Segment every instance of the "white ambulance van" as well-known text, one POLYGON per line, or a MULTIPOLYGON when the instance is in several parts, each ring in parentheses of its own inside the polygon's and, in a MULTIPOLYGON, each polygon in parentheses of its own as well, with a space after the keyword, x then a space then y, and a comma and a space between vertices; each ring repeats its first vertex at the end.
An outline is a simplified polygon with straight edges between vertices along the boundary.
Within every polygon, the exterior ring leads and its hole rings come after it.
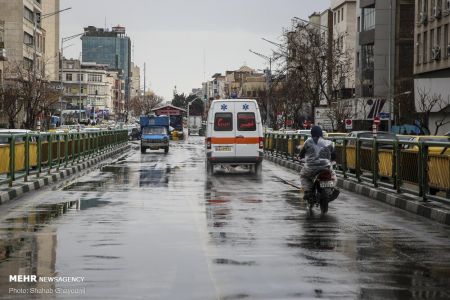
POLYGON ((208 173, 213 174, 215 165, 229 165, 233 166, 244 165, 250 166, 255 174, 260 172, 263 159, 263 150, 264 142, 260 111, 256 100, 236 99, 221 99, 212 101, 208 114, 206 141, 206 164, 208 173))

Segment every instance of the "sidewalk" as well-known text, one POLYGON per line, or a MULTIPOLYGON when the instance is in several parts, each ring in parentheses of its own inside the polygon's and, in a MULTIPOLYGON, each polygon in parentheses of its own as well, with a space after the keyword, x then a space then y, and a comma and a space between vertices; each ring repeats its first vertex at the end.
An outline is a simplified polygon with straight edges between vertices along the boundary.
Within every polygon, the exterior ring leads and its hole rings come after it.
MULTIPOLYGON (((366 183, 360 183, 355 180, 338 177, 338 187, 342 188, 346 190, 390 205, 409 212, 416 214, 443 224, 450 225, 450 204, 446 204, 435 201, 429 201, 425 202, 419 197, 409 194, 398 194, 391 190, 381 187, 375 188, 366 183)), ((265 158, 270 161, 279 165, 296 171, 300 171, 300 167, 299 164, 279 157, 274 157, 266 153, 265 158)))
POLYGON ((121 147, 91 158, 83 162, 66 167, 68 168, 61 167, 59 171, 53 169, 50 175, 46 172, 42 172, 38 178, 36 175, 29 176, 27 183, 22 179, 14 181, 12 187, 8 187, 8 184, 0 185, 0 204, 3 204, 12 200, 24 194, 41 188, 65 179, 68 179, 74 175, 88 170, 93 167, 97 167, 102 162, 118 156, 131 148, 129 144, 121 147))

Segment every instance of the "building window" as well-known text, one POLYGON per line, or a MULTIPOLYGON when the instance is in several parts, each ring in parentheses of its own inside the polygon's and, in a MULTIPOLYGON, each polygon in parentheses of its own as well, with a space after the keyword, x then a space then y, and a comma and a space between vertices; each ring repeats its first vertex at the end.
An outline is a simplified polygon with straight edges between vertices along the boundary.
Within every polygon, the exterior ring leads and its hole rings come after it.
POLYGON ((357 32, 360 32, 361 30, 361 25, 360 27, 361 22, 360 24, 361 20, 361 19, 359 16, 357 19, 357 32))
POLYGON ((34 45, 33 44, 33 36, 26 32, 24 32, 24 44, 30 46, 34 45))
POLYGON ((102 82, 102 75, 96 74, 89 74, 88 77, 88 81, 91 82, 102 82))
POLYGON ((341 17, 342 22, 344 19, 344 8, 342 8, 341 17))
POLYGON ((374 47, 373 43, 368 45, 362 45, 361 50, 362 59, 361 63, 362 69, 361 67, 362 90, 362 97, 373 97, 374 75, 374 53, 373 51, 374 47))
POLYGON ((439 52, 441 48, 441 27, 438 27, 436 30, 436 47, 439 48, 439 52))
POLYGON ((29 7, 24 6, 24 18, 33 23, 34 23, 34 15, 33 11, 28 8, 29 7))
POLYGON ((416 64, 419 65, 421 63, 420 58, 420 48, 421 34, 417 34, 417 38, 416 55, 416 64))
POLYGON ((33 60, 30 59, 26 57, 24 57, 24 62, 23 60, 24 68, 27 70, 32 70, 33 66, 33 60))
POLYGON ((448 58, 448 51, 449 47, 448 38, 449 33, 448 29, 448 25, 447 23, 444 27, 444 36, 443 53, 445 58, 448 58))
POLYGON ((72 74, 71 73, 67 73, 66 76, 66 81, 72 81, 72 74))
POLYGON ((341 12, 342 11, 338 10, 338 24, 340 22, 341 18, 341 12))
POLYGON ((428 43, 427 32, 424 32, 423 35, 423 62, 425 65, 428 61, 428 55, 427 57, 428 53, 427 49, 428 47, 428 43))
POLYGON ((367 8, 363 8, 362 18, 363 17, 362 23, 363 31, 366 31, 371 30, 375 28, 375 9, 374 7, 371 7, 367 8))
POLYGON ((77 74, 77 81, 79 82, 82 81, 80 82, 84 81, 84 74, 77 74))
MULTIPOLYGON (((429 39, 429 43, 430 55, 434 54, 433 53, 432 49, 433 50, 435 46, 434 41, 434 29, 431 29, 430 32, 429 39)), ((431 57, 432 60, 433 57, 431 56, 429 59, 428 57, 429 61, 431 57)))
POLYGON ((336 23, 337 19, 336 17, 337 13, 335 12, 334 12, 334 16, 333 21, 334 19, 334 25, 336 25, 337 21, 336 23))

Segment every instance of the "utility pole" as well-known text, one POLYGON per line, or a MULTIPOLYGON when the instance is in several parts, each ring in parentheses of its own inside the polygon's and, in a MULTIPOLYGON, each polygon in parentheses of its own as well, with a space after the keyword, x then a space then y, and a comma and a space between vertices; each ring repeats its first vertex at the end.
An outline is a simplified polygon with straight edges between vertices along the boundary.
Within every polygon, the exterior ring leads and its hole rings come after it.
POLYGON ((146 63, 144 63, 144 89, 143 93, 144 99, 145 101, 146 86, 146 63))
POLYGON ((270 114, 271 110, 272 100, 271 94, 272 86, 272 58, 249 49, 250 52, 264 59, 268 60, 269 64, 269 68, 266 73, 266 79, 268 87, 269 92, 268 94, 268 98, 266 116, 266 126, 268 127, 272 127, 271 124, 270 114))

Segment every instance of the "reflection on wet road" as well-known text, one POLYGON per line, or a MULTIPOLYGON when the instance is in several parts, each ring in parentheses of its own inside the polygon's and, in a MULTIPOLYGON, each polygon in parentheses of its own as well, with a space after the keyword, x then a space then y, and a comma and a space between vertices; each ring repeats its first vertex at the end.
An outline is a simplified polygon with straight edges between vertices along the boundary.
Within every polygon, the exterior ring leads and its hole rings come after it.
MULTIPOLYGON (((339 299, 450 299, 450 228, 346 192, 330 206, 329 215, 322 217, 318 214, 308 215, 296 189, 286 183, 299 181, 295 173, 265 162, 262 177, 257 177, 242 170, 220 171, 212 177, 207 178, 204 166, 203 138, 191 137, 185 142, 174 142, 167 156, 158 151, 141 154, 136 144, 128 155, 116 163, 79 178, 57 190, 43 190, 1 207, 0 216, 0 298, 31 298, 24 295, 8 294, 8 287, 85 288, 84 298, 92 299, 262 299, 330 298, 339 299), (35 274, 39 276, 81 276, 87 278, 83 283, 8 283, 11 274, 35 274)), ((50 295, 33 295, 46 300, 50 295)), ((52 294, 54 299, 65 295, 52 294)))

